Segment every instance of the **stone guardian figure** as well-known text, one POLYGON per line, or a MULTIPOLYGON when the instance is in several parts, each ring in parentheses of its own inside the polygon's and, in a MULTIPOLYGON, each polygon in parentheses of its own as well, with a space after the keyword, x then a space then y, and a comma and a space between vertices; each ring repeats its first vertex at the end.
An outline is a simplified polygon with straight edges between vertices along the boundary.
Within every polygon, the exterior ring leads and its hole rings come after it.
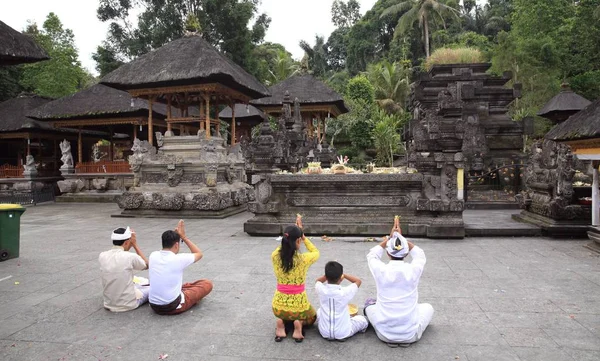
POLYGON ((74 163, 71 151, 71 147, 70 142, 65 139, 59 144, 62 153, 61 160, 64 164, 59 168, 62 170, 68 170, 73 169, 74 165, 74 163))

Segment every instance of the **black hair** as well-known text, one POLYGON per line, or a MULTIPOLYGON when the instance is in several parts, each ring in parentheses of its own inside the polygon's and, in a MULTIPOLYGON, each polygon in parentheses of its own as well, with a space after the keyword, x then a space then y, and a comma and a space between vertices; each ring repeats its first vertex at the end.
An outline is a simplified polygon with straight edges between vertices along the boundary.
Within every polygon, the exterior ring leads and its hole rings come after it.
POLYGON ((335 261, 329 261, 325 266, 325 275, 327 280, 329 284, 334 284, 338 283, 343 274, 343 266, 339 263, 335 261))
POLYGON ((296 240, 302 236, 302 230, 298 227, 294 225, 286 227, 282 236, 281 247, 279 253, 281 260, 281 265, 285 273, 287 273, 294 268, 294 257, 297 251, 296 246, 296 240))
POLYGON ((167 230, 169 231, 165 231, 162 235, 162 245, 163 249, 167 249, 171 248, 178 242, 179 242, 180 238, 179 234, 172 230, 167 230))
MULTIPOLYGON (((114 246, 121 246, 128 240, 114 240, 112 241, 114 246)), ((114 230, 113 233, 118 234, 123 234, 126 232, 126 228, 118 228, 114 230)))

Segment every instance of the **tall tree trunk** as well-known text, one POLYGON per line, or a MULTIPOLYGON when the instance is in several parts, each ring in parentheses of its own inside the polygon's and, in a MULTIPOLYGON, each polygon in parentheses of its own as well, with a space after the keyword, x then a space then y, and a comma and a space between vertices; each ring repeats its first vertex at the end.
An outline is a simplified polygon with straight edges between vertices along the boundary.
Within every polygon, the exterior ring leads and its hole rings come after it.
POLYGON ((429 38, 429 34, 428 23, 427 15, 424 15, 423 19, 424 27, 424 34, 426 58, 429 58, 430 54, 429 38))

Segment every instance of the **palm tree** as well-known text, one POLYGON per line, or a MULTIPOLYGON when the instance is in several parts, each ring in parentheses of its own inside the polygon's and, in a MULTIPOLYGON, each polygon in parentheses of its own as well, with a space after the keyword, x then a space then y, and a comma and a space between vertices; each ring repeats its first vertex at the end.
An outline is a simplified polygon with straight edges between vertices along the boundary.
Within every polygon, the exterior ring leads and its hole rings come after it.
POLYGON ((316 76, 323 76, 327 70, 327 48, 325 38, 317 35, 315 38, 315 44, 312 48, 306 41, 302 40, 300 41, 299 45, 308 57, 308 63, 310 70, 316 76))
POLYGON ((382 18, 391 14, 403 13, 398 22, 395 32, 395 36, 401 33, 405 33, 410 30, 417 20, 423 31, 423 37, 425 45, 425 53, 428 58, 430 54, 429 37, 429 22, 436 20, 436 15, 445 27, 444 15, 453 15, 457 17, 461 14, 458 10, 448 5, 444 4, 442 0, 405 0, 403 1, 398 1, 398 3, 387 8, 383 12, 381 16, 382 18))
POLYGON ((404 108, 407 96, 409 92, 409 74, 410 70, 398 63, 392 63, 385 60, 376 64, 370 65, 367 71, 367 75, 375 90, 375 99, 379 106, 389 114, 396 114, 402 112, 404 108))
POLYGON ((273 60, 272 70, 269 68, 269 73, 270 77, 267 81, 269 85, 276 84, 298 73, 299 69, 299 65, 294 61, 286 51, 279 50, 273 60))

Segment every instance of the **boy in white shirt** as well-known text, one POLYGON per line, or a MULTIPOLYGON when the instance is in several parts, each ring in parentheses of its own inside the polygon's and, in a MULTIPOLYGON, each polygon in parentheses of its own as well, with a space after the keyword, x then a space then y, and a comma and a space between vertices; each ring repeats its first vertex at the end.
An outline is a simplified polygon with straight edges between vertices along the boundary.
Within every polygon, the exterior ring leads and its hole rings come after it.
POLYGON ((326 264, 325 269, 325 274, 317 279, 316 286, 316 290, 320 300, 320 307, 317 313, 318 326, 320 334, 325 338, 331 340, 344 340, 359 332, 365 332, 368 326, 368 323, 365 317, 358 315, 351 318, 348 307, 349 303, 356 294, 361 283, 359 278, 343 273, 343 267, 339 262, 331 261, 326 264), (344 287, 340 285, 345 278, 352 283, 348 286, 344 287))

